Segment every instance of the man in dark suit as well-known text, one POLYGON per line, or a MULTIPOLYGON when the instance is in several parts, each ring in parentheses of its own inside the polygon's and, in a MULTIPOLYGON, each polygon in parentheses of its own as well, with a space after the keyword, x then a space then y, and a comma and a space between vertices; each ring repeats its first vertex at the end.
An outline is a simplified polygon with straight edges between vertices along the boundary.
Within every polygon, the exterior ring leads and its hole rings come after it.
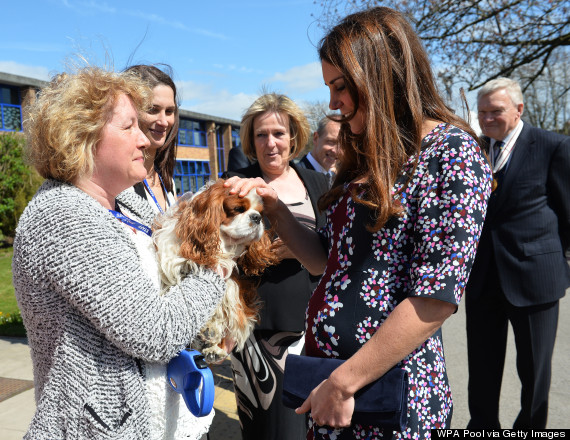
POLYGON ((570 236, 570 138, 531 126, 521 121, 524 105, 520 87, 516 81, 500 78, 486 83, 478 94, 478 118, 483 134, 483 147, 487 149, 494 172, 493 189, 477 253, 466 290, 466 316, 469 374, 468 397, 471 418, 468 429, 499 428, 499 403, 509 320, 513 328, 517 353, 517 371, 522 384, 520 413, 514 423, 514 428, 546 428, 552 357, 558 321, 559 301, 570 284, 570 271, 565 256, 570 236))
POLYGON ((298 165, 302 167, 320 172, 326 175, 329 181, 329 187, 334 176, 336 162, 338 158, 338 135, 341 124, 324 116, 319 122, 317 130, 313 134, 313 150, 299 160, 298 165))

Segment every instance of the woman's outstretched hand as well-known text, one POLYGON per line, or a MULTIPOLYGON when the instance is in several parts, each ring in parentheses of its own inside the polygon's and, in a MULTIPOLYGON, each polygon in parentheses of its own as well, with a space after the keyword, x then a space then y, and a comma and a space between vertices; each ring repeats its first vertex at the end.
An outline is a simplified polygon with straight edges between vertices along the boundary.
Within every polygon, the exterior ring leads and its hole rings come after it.
POLYGON ((225 180, 224 186, 230 188, 230 194, 238 194, 241 198, 248 194, 251 189, 256 189, 258 195, 262 197, 264 204, 264 209, 268 215, 271 215, 278 205, 279 199, 275 190, 260 177, 254 178, 242 178, 235 176, 225 180))

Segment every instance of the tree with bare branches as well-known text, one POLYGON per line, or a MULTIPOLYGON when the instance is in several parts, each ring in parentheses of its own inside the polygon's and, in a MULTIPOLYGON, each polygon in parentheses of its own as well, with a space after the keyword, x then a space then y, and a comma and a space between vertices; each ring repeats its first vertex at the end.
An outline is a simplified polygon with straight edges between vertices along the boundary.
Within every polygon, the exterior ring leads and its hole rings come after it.
MULTIPOLYGON (((553 60, 557 58, 557 63, 567 65, 570 54, 570 2, 566 0, 399 0, 395 1, 375 0, 314 0, 322 7, 323 13, 318 19, 323 27, 334 25, 339 18, 351 12, 374 6, 386 6, 398 9, 407 15, 419 34, 439 71, 438 75, 450 98, 452 85, 460 83, 466 84, 469 90, 475 90, 488 81, 501 76, 510 77, 519 81, 525 95, 551 75, 553 60)), ((567 81, 558 88, 563 92, 556 99, 567 99, 569 85, 567 81)))
POLYGON ((563 59, 554 55, 550 63, 544 70, 543 74, 530 84, 525 93, 524 99, 525 105, 523 119, 528 120, 532 125, 554 131, 558 131, 566 135, 570 135, 570 84, 570 58, 563 59))

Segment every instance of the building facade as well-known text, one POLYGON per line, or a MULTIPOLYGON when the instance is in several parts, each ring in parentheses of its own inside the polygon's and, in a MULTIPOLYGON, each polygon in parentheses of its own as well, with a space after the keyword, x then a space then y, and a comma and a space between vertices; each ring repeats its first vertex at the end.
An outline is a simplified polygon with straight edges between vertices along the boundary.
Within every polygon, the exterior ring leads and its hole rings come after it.
MULTIPOLYGON (((240 123, 234 120, 208 115, 180 109, 179 113, 180 117, 177 158, 174 177, 178 195, 190 191, 194 192, 210 179, 215 179, 225 171, 229 150, 235 145, 239 145, 240 141, 239 135, 240 123)), ((0 132, 19 132, 23 131, 22 108, 27 100, 34 99, 37 91, 44 86, 47 82, 31 78, 0 72, 0 132)))

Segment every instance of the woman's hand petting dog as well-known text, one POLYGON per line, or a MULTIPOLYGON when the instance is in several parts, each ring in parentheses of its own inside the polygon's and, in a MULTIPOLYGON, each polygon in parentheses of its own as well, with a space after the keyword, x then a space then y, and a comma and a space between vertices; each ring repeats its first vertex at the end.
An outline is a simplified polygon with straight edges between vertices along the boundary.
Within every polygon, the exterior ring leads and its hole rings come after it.
POLYGON ((224 182, 224 186, 229 189, 230 194, 235 194, 242 197, 250 193, 251 190, 255 190, 257 194, 261 197, 263 201, 265 214, 271 219, 273 212, 277 207, 279 203, 279 199, 275 190, 261 178, 240 178, 235 176, 228 179, 224 182))

